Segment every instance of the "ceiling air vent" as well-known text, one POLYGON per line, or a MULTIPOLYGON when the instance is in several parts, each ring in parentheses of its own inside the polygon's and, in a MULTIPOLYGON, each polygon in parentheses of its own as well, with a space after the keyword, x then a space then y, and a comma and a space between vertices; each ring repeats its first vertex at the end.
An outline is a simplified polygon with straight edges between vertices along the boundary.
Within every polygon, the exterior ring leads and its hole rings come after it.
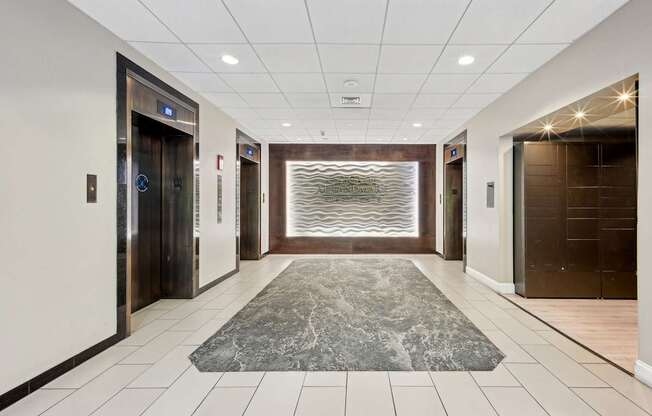
POLYGON ((341 96, 341 105, 346 106, 359 106, 361 103, 361 97, 359 96, 341 96))
POLYGON ((370 104, 371 94, 331 94, 331 102, 333 107, 346 108, 369 108, 370 104))

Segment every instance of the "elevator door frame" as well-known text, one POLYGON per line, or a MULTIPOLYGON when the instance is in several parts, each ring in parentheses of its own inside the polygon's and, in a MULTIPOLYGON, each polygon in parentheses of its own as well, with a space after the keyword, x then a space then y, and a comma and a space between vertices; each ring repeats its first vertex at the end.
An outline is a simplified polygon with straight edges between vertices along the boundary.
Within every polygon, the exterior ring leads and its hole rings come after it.
POLYGON ((466 144, 467 134, 466 130, 443 145, 443 150, 444 154, 442 159, 444 164, 442 168, 444 192, 443 203, 443 245, 442 256, 446 257, 445 249, 446 245, 446 185, 447 181, 446 174, 446 166, 449 162, 461 159, 462 167, 462 259, 462 271, 466 273, 467 261, 467 242, 468 228, 467 213, 468 189, 467 182, 468 152, 466 144), (457 156, 452 156, 449 152, 452 147, 457 147, 457 156))
POLYGON ((235 223, 236 227, 236 270, 239 270, 240 259, 241 253, 240 249, 241 241, 241 198, 240 194, 241 190, 241 157, 255 163, 258 165, 258 196, 257 200, 258 218, 258 255, 256 260, 262 258, 262 211, 261 207, 262 173, 262 167, 261 163, 262 159, 262 146, 257 142, 240 130, 236 128, 236 209, 236 219, 235 223), (253 147, 257 153, 252 157, 246 153, 246 146, 253 147))
POLYGON ((117 201, 117 333, 122 339, 131 333, 132 238, 132 205, 131 198, 133 185, 132 176, 132 112, 138 113, 191 135, 193 142, 193 163, 192 204, 193 208, 192 289, 185 297, 192 298, 198 293, 199 263, 199 200, 198 196, 199 182, 199 133, 198 129, 199 105, 195 102, 174 89, 122 55, 117 54, 117 180, 118 184, 117 201), (170 118, 161 115, 158 108, 160 103, 172 106, 176 109, 176 117, 170 118))

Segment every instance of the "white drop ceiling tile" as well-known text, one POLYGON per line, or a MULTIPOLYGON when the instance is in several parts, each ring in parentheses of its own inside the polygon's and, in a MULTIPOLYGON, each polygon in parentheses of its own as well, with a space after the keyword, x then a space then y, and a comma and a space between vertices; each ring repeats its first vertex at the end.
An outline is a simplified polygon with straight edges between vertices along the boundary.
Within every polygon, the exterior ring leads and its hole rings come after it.
POLYGON ((476 108, 480 109, 485 107, 498 98, 502 94, 464 94, 453 106, 453 108, 476 108))
POLYGON ((283 109, 263 108, 259 108, 261 109, 256 109, 257 113, 264 119, 269 120, 282 120, 282 121, 295 119, 296 117, 295 113, 290 109, 283 109))
POLYGON ((407 108, 396 109, 386 108, 376 108, 375 106, 371 110, 369 120, 388 120, 401 121, 407 112, 407 108))
POLYGON ((332 120, 332 114, 330 109, 319 109, 311 108, 307 109, 303 108, 295 108, 294 111, 298 120, 332 120))
MULTIPOLYGON (((442 55, 432 73, 463 74, 478 74, 482 73, 499 57, 502 52, 506 50, 507 45, 448 45, 445 49, 442 55), (463 66, 458 63, 459 57, 470 55, 474 57, 475 61, 469 65, 463 66)), ((518 72, 516 71, 504 71, 507 72, 518 72)), ((518 71, 521 72, 529 72, 527 71, 518 71)))
POLYGON ((279 127, 279 121, 275 120, 255 119, 257 120, 249 120, 248 119, 247 124, 253 128, 260 129, 271 129, 279 127))
POLYGON ((347 93, 369 93, 373 92, 373 85, 375 77, 375 74, 349 74, 327 73, 325 75, 326 82, 329 92, 347 93), (351 80, 358 82, 358 86, 354 87, 348 87, 344 86, 344 82, 351 80))
POLYGON ((420 136, 426 132, 428 128, 431 128, 434 122, 433 121, 417 118, 409 120, 405 120, 401 125, 398 130, 402 132, 410 131, 414 130, 418 132, 420 136), (413 123, 419 123, 422 127, 414 127, 413 123))
POLYGON ((459 94, 419 94, 414 104, 413 108, 448 108, 456 102, 460 96, 459 94))
POLYGON ((331 108, 332 114, 334 119, 339 120, 356 120, 369 119, 370 109, 350 108, 331 108))
POLYGON ((337 136, 337 130, 333 127, 329 128, 315 129, 308 129, 308 133, 314 138, 328 137, 337 136), (322 134, 323 131, 323 136, 322 134))
POLYGON ((310 136, 307 130, 302 128, 297 128, 293 126, 291 127, 284 127, 281 131, 282 135, 287 138, 292 137, 310 137, 310 136))
POLYGON ((185 43, 198 42, 245 42, 245 38, 221 2, 213 0, 184 0, 182 5, 176 0, 141 0, 145 5, 157 16, 185 43))
POLYGON ((464 122, 460 120, 453 120, 441 119, 443 120, 438 120, 433 123, 432 129, 435 130, 444 130, 451 131, 461 126, 464 122))
POLYGON ((68 0, 74 5, 102 25, 122 39, 129 41, 160 42, 178 42, 178 39, 151 13, 140 2, 136 0, 102 1, 92 0, 68 0))
POLYGON ((405 116, 403 120, 411 122, 416 122, 424 120, 435 120, 443 116, 447 111, 446 109, 434 108, 436 109, 426 108, 417 108, 410 110, 405 116))
POLYGON ((225 0, 225 3, 251 43, 313 43, 313 38, 305 5, 303 0, 225 0))
POLYGON ((445 44, 460 18, 464 12, 469 2, 465 0, 403 0, 389 2, 383 42, 391 44, 445 44))
POLYGON ((271 77, 267 74, 237 74, 221 74, 222 79, 231 87, 238 92, 242 93, 253 92, 261 93, 264 92, 279 92, 271 77))
POLYGON ((571 43, 602 21, 627 2, 629 0, 574 0, 570 1, 555 1, 531 27, 518 39, 518 43, 571 43))
POLYGON ((278 93, 244 93, 246 94, 241 94, 242 98, 253 108, 288 108, 289 106, 288 102, 285 99, 282 94, 278 93))
POLYGON ((251 109, 239 108, 223 108, 222 109, 225 113, 241 122, 246 122, 247 126, 253 129, 259 128, 261 126, 256 125, 256 122, 263 121, 255 110, 251 109))
POLYGON ((309 129, 315 130, 335 129, 335 120, 301 120, 301 125, 309 129))
POLYGON ((186 46, 181 44, 161 43, 137 42, 129 42, 133 47, 158 64, 164 69, 170 72, 211 72, 186 46))
POLYGON ((468 91, 470 93, 505 93, 525 78, 529 74, 525 73, 514 73, 512 74, 484 74, 478 79, 468 91))
POLYGON ((415 93, 419 90, 427 75, 425 74, 378 74, 376 79, 375 90, 376 93, 415 93))
POLYGON ((358 137, 360 136, 356 137, 350 137, 340 138, 339 141, 342 144, 362 144, 366 143, 366 140, 364 136, 358 137))
POLYGON ((490 73, 516 73, 533 72, 568 46, 565 44, 552 44, 522 45, 512 45, 488 71, 490 73))
POLYGON ((324 93, 293 93, 291 94, 286 94, 287 99, 292 107, 299 108, 330 108, 330 100, 328 95, 324 93))
POLYGON ((317 43, 380 43, 384 20, 387 0, 308 0, 307 3, 317 43))
POLYGON ((354 130, 365 129, 367 128, 368 120, 336 120, 335 122, 338 130, 342 129, 347 130, 354 130))
POLYGON ((457 93, 463 93, 469 88, 478 77, 478 74, 431 74, 426 81, 421 92, 424 93, 444 94, 457 93))
POLYGON ((379 138, 366 136, 366 143, 371 144, 390 144, 393 140, 393 138, 379 138))
POLYGON ((256 55, 253 49, 248 44, 189 44, 188 46, 214 71, 218 73, 262 73, 266 72, 264 67, 256 55), (230 55, 236 57, 240 62, 235 65, 230 65, 223 62, 221 57, 225 55, 230 55))
POLYGON ((469 7, 451 39, 450 43, 455 44, 508 44, 513 42, 536 18, 552 0, 502 0, 498 1, 492 0, 474 0, 469 7))
POLYGON ((401 120, 387 120, 383 119, 381 120, 369 120, 368 125, 368 130, 377 129, 381 130, 386 129, 394 129, 398 128, 401 124, 401 120))
POLYGON ((426 74, 430 72, 433 66, 443 49, 443 46, 437 45, 383 45, 381 48, 378 72, 383 73, 426 74))
POLYGON ((232 93, 203 93, 204 97, 212 103, 221 108, 250 108, 247 102, 244 101, 238 94, 232 93))
POLYGON ((373 107, 381 109, 381 108, 392 109, 405 109, 409 108, 412 104, 416 96, 414 93, 410 94, 380 94, 376 93, 378 94, 374 94, 373 101, 373 107))
POLYGON ((320 72, 321 68, 315 45, 311 44, 258 44, 253 46, 270 72, 320 72))
POLYGON ((375 73, 379 49, 379 45, 347 45, 319 44, 318 47, 322 62, 324 72, 363 73, 375 73))
POLYGON ((445 138, 450 131, 450 130, 429 129, 422 137, 422 140, 435 141, 445 138))
POLYGON ((322 74, 318 73, 292 74, 294 73, 276 73, 271 75, 275 80, 281 90, 286 93, 291 93, 295 92, 308 93, 325 92, 326 90, 322 74))
POLYGON ((364 138, 366 134, 366 129, 337 129, 339 138, 341 139, 352 138, 364 138))
POLYGON ((198 92, 232 92, 232 89, 223 82, 218 75, 211 73, 183 72, 173 72, 172 75, 173 75, 192 89, 198 92))
POLYGON ((449 120, 469 120, 478 113, 481 109, 467 108, 453 108, 446 111, 442 118, 449 120))
POLYGON ((412 128, 403 128, 405 129, 400 129, 395 132, 394 137, 395 139, 402 140, 406 139, 409 140, 415 140, 422 136, 426 131, 426 129, 412 128))
MULTIPOLYGON (((368 128, 366 134, 366 138, 388 139, 392 139, 397 129, 395 128, 368 128)), ((399 124, 400 126, 400 121, 399 124)))

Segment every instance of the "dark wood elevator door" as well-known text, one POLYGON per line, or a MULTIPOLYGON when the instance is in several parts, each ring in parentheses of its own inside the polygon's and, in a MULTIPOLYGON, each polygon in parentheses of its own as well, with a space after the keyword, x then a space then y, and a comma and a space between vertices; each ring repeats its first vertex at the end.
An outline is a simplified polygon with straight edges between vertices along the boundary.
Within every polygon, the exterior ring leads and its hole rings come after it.
POLYGON ((161 297, 161 241, 162 236, 161 215, 162 190, 161 183, 162 141, 155 126, 141 116, 132 126, 132 245, 131 310, 135 311, 156 301, 161 297), (141 183, 148 183, 139 189, 136 185, 138 175, 144 175, 147 179, 141 178, 141 183))
POLYGON ((447 260, 463 260, 463 163, 461 158, 456 161, 445 165, 445 195, 444 258, 447 260))

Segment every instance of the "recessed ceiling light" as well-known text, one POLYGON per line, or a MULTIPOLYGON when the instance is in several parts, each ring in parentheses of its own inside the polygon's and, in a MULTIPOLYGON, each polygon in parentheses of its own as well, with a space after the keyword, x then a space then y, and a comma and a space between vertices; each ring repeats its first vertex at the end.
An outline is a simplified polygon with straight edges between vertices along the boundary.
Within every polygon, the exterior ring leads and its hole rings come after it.
POLYGON ((344 84, 345 87, 350 88, 354 88, 358 86, 359 85, 358 81, 351 79, 347 80, 345 80, 343 84, 344 84))
POLYGON ((422 123, 416 122, 412 124, 413 126, 413 127, 417 128, 422 127, 422 123))
POLYGON ((404 137, 403 140, 406 141, 409 139, 406 137, 404 137))
POLYGON ((292 125, 292 124, 288 122, 285 122, 281 124, 284 127, 291 127, 292 125))
POLYGON ((574 116, 577 119, 581 119, 585 118, 586 115, 585 112, 581 111, 577 111, 574 116))
POLYGON ((551 131, 553 128, 552 124, 548 123, 544 125, 544 130, 547 131, 551 131))
POLYGON ((475 60, 475 58, 473 56, 469 55, 463 55, 465 56, 461 56, 458 60, 458 64, 462 66, 466 66, 472 64, 475 60))
POLYGON ((225 54, 226 55, 222 55, 221 60, 225 63, 231 65, 235 65, 239 63, 239 60, 235 57, 231 55, 225 54))
POLYGON ((625 102, 625 101, 629 101, 631 98, 631 94, 628 92, 624 92, 619 95, 619 100, 625 102))

